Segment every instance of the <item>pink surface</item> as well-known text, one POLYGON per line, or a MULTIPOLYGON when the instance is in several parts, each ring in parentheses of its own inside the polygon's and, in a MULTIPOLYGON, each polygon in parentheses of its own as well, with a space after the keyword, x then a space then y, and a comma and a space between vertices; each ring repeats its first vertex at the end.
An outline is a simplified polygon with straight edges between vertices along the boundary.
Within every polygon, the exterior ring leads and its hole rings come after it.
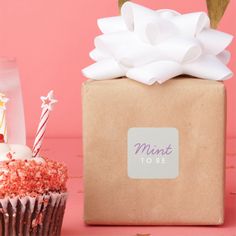
MULTIPOLYGON (((106 227, 100 226, 85 226, 83 222, 83 195, 82 172, 82 160, 81 139, 46 139, 44 145, 43 154, 56 160, 64 162, 69 168, 69 175, 70 177, 68 183, 69 197, 62 230, 62 236, 136 236, 137 233, 147 233, 152 235, 150 236, 168 236, 172 235, 177 236, 204 236, 202 235, 211 236, 235 236, 236 230, 236 154, 235 149, 236 143, 236 139, 228 140, 226 172, 226 214, 225 225, 218 227, 211 226, 211 227, 204 226, 192 227, 191 226, 181 227, 154 226, 150 227, 125 227, 119 226, 114 227, 110 226, 106 227)), ((33 143, 31 139, 29 143, 33 143)))
MULTIPOLYGON (((82 159, 81 140, 74 137, 81 137, 81 104, 80 89, 83 79, 80 70, 91 62, 87 54, 93 47, 93 38, 100 33, 95 22, 97 18, 118 14, 117 0, 101 0, 97 1, 91 0, 72 0, 68 1, 64 0, 37 1, 23 0, 19 1, 11 0, 0 0, 0 56, 16 57, 18 61, 22 82, 25 106, 28 137, 34 135, 38 124, 38 120, 41 112, 39 96, 46 95, 51 88, 55 89, 56 96, 60 102, 50 118, 50 124, 47 129, 47 137, 70 137, 70 139, 45 139, 43 152, 49 157, 66 163, 69 167, 70 175, 68 186, 70 195, 68 201, 62 233, 63 236, 131 236, 137 233, 149 233, 153 236, 158 234, 163 236, 170 235, 193 236, 197 235, 218 236, 231 236, 236 235, 236 142, 232 138, 228 142, 226 198, 226 222, 224 226, 218 227, 88 227, 83 224, 82 218, 83 204, 82 167, 82 159)), ((186 0, 137 0, 136 2, 155 8, 172 8, 182 12, 206 10, 205 0, 190 1, 186 0)), ((236 137, 236 123, 234 122, 236 115, 235 103, 236 95, 234 91, 236 83, 235 79, 226 82, 228 93, 228 137, 236 137)), ((236 29, 233 21, 236 7, 236 1, 232 0, 219 28, 235 35, 236 29)), ((231 68, 236 72, 235 53, 230 64, 231 68)), ((235 39, 230 48, 233 53, 236 48, 235 39)))
MULTIPOLYGON (((60 101, 50 119, 50 125, 47 131, 47 137, 81 137, 81 103, 80 90, 81 84, 84 79, 81 74, 80 70, 91 62, 88 57, 88 53, 93 47, 93 40, 94 36, 100 34, 96 24, 96 19, 100 17, 110 16, 118 14, 117 0, 101 0, 97 1, 91 0, 69 0, 71 1, 63 0, 37 1, 23 0, 19 1, 11 0, 0 0, 0 56, 8 56, 17 57, 21 75, 24 95, 27 124, 27 130, 28 136, 34 136, 37 126, 40 113, 40 103, 39 96, 47 93, 49 89, 54 88, 57 97, 60 101)), ((141 3, 154 8, 172 8, 182 12, 206 10, 205 0, 198 0, 194 1, 184 0, 138 0, 134 2, 141 3)), ((228 137, 236 136, 236 123, 232 121, 236 118, 235 102, 236 94, 234 91, 236 83, 235 78, 227 82, 229 111, 228 114, 229 123, 228 128, 228 137)), ((232 0, 220 25, 220 29, 235 35, 236 28, 234 24, 234 11, 236 7, 236 1, 232 0)), ((230 65, 234 71, 236 70, 235 57, 235 52, 230 65)), ((230 46, 232 53, 236 48, 236 41, 230 46)))

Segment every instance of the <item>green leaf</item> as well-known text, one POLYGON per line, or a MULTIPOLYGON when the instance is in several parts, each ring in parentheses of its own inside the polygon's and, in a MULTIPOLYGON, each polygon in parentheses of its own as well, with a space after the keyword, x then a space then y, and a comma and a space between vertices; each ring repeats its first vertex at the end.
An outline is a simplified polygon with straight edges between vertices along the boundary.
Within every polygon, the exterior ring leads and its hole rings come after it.
POLYGON ((207 2, 208 13, 211 23, 211 27, 213 28, 217 28, 218 24, 223 16, 226 9, 228 5, 230 0, 206 0, 207 2))

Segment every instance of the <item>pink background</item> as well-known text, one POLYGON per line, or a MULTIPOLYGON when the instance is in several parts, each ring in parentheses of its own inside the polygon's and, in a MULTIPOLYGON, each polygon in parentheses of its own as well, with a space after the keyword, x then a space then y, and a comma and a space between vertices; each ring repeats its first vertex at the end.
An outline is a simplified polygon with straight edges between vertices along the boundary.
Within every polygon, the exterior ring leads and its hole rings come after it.
MULTIPOLYGON (((81 100, 80 93, 81 83, 85 80, 81 74, 81 69, 91 63, 87 53, 93 48, 93 38, 100 33, 95 23, 97 18, 118 14, 117 0, 37 0, 0 0, 0 56, 16 57, 18 61, 22 82, 24 97, 28 137, 34 136, 41 110, 39 96, 47 93, 49 89, 54 89, 59 102, 50 118, 50 122, 47 132, 47 137, 56 137, 60 139, 49 139, 45 140, 42 153, 49 157, 56 157, 58 161, 65 162, 69 169, 70 176, 68 186, 70 194, 62 231, 62 235, 69 236, 103 236, 118 235, 127 236, 139 233, 149 233, 153 235, 206 235, 210 236, 235 235, 236 198, 235 185, 236 176, 235 161, 236 145, 233 139, 229 139, 226 167, 226 224, 221 227, 117 227, 86 227, 82 220, 83 203, 82 168, 82 154, 81 139, 76 137, 81 137, 81 100)), ((137 0, 136 2, 155 8, 172 8, 182 12, 206 10, 205 0, 137 0)), ((228 93, 228 134, 229 138, 236 137, 236 125, 234 121, 236 116, 235 101, 236 96, 235 91, 236 80, 232 79, 226 82, 228 93)), ((236 1, 232 0, 219 28, 234 35, 236 30, 234 12, 236 8, 236 1)), ((229 65, 236 72, 235 57, 235 52, 229 65)), ((230 46, 231 52, 235 51, 236 41, 230 46)), ((32 145, 32 139, 28 141, 32 145)))
MULTIPOLYGON (((96 24, 96 19, 101 17, 118 15, 117 0, 52 0, 48 1, 44 0, 38 1, 23 0, 19 1, 13 0, 0 0, 0 56, 17 57, 23 88, 28 136, 33 137, 36 130, 40 113, 40 103, 39 96, 47 93, 49 89, 53 88, 60 103, 57 106, 51 117, 50 124, 47 131, 47 137, 81 137, 81 103, 80 90, 81 84, 84 80, 81 74, 81 69, 91 62, 88 56, 88 52, 93 48, 93 38, 100 33, 96 24)), ((137 0, 137 2, 153 8, 172 8, 182 12, 206 10, 205 0, 197 0, 193 1, 185 0, 137 0)), ((226 82, 228 93, 228 137, 232 137, 236 136, 236 125, 232 122, 235 118, 235 97, 234 89, 236 82, 235 78, 226 82)), ((236 1, 232 0, 219 28, 234 35, 236 30, 234 23, 234 9, 236 9, 236 1)), ((235 71, 235 53, 229 66, 235 71)), ((236 41, 230 46, 231 52, 235 51, 236 41)))

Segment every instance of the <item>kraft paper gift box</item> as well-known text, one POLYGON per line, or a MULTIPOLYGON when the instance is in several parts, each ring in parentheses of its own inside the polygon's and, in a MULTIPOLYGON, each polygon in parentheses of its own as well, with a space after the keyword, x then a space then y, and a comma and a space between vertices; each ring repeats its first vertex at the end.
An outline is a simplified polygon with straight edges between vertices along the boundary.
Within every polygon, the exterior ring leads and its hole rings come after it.
POLYGON ((150 86, 125 78, 112 80, 98 81, 88 81, 83 84, 83 132, 84 166, 85 200, 84 219, 87 224, 122 225, 221 225, 224 221, 224 179, 225 145, 225 88, 222 82, 184 77, 170 80, 161 85, 157 83, 150 86))
POLYGON ((233 73, 227 66, 231 54, 225 50, 232 40, 232 35, 210 28, 210 24, 216 26, 226 7, 217 7, 208 1, 211 19, 203 12, 195 12, 183 14, 167 9, 153 10, 129 1, 122 4, 120 16, 102 18, 97 21, 101 34, 94 39, 94 48, 89 55, 95 62, 82 70, 84 76, 95 81, 87 81, 83 87, 83 131, 85 198, 84 220, 88 224, 123 225, 221 225, 224 221, 224 158, 225 136, 225 91, 224 84, 218 81, 229 79, 233 73), (190 77, 174 78, 184 74, 190 77))

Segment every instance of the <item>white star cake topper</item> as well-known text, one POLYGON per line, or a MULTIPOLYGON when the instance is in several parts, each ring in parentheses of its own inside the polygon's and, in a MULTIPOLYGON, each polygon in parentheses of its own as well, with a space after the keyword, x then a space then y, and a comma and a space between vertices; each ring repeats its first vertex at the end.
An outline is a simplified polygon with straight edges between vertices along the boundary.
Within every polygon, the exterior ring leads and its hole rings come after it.
POLYGON ((47 109, 51 111, 52 110, 54 105, 59 101, 55 99, 54 98, 54 93, 52 89, 48 94, 47 96, 42 96, 40 97, 42 101, 43 102, 41 107, 47 109))
POLYGON ((6 110, 6 104, 9 100, 4 94, 0 93, 0 109, 2 110, 6 110))

